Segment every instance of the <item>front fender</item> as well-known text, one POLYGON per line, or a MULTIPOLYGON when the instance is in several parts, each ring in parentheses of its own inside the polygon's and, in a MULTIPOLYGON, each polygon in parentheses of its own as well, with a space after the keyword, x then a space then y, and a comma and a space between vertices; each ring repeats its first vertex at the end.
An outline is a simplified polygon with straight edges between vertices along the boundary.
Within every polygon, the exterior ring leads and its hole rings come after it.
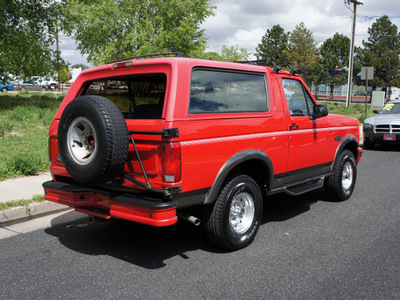
POLYGON ((357 138, 353 135, 347 135, 347 136, 343 138, 336 150, 335 157, 333 164, 331 166, 330 170, 333 171, 333 169, 341 152, 345 149, 352 151, 355 157, 359 162, 359 158, 361 155, 360 149, 359 144, 357 138))

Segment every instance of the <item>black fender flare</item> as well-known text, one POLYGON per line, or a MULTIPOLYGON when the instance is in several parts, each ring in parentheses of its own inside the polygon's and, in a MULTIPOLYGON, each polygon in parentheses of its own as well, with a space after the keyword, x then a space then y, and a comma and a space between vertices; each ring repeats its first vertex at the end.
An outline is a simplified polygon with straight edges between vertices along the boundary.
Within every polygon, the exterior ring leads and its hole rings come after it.
POLYGON ((210 204, 214 203, 217 198, 220 191, 224 182, 233 169, 242 163, 247 161, 254 160, 259 160, 266 164, 268 169, 269 180, 268 184, 270 187, 273 177, 273 167, 272 162, 269 156, 264 152, 260 150, 254 149, 249 149, 237 153, 227 160, 223 166, 222 166, 217 175, 212 186, 208 191, 205 197, 203 204, 210 204))
POLYGON ((348 144, 352 143, 354 144, 355 142, 356 146, 355 149, 348 149, 351 150, 354 154, 356 158, 356 153, 354 153, 354 150, 356 151, 359 144, 358 140, 357 139, 354 135, 347 135, 347 136, 343 138, 336 150, 335 157, 330 169, 331 173, 333 170, 334 166, 336 163, 340 154, 345 148, 348 144))

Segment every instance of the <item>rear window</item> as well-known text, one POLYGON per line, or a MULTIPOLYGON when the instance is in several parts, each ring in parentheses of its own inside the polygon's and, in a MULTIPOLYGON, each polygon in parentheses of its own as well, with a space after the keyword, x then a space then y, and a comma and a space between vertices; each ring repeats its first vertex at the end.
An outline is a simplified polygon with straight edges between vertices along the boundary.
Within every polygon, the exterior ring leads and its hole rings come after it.
POLYGON ((120 109, 126 118, 131 119, 161 119, 164 104, 166 85, 166 74, 153 74, 149 75, 145 75, 137 76, 126 78, 116 78, 104 79, 92 82, 85 86, 82 95, 96 95, 106 97, 115 103, 120 109))
POLYGON ((265 112, 269 110, 266 81, 264 74, 254 73, 232 72, 233 71, 210 70, 197 69, 192 71, 190 97, 189 114, 216 113, 254 112, 265 112))

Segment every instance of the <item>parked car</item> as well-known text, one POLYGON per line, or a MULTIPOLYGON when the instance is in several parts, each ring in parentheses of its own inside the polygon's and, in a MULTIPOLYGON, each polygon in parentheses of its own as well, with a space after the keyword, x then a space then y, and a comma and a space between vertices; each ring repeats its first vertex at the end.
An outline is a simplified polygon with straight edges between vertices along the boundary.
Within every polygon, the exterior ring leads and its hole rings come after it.
POLYGON ((0 80, 0 91, 3 93, 8 93, 6 92, 14 90, 14 85, 11 83, 2 83, 4 82, 0 80))
POLYGON ((336 201, 347 200, 352 194, 356 183, 357 166, 363 150, 358 145, 359 125, 355 118, 328 113, 327 107, 317 103, 302 78, 294 73, 261 65, 173 57, 118 61, 82 71, 60 105, 49 130, 49 155, 52 180, 44 183, 45 199, 71 206, 77 211, 88 214, 93 222, 97 219, 124 219, 154 226, 167 226, 175 224, 180 218, 196 225, 203 223, 210 242, 224 249, 235 250, 245 247, 253 241, 262 222, 264 201, 272 194, 283 193, 298 195, 324 187, 329 197, 336 201), (103 88, 107 82, 115 88, 107 90, 103 88))
POLYGON ((55 91, 58 87, 58 83, 52 80, 48 80, 50 81, 44 81, 41 83, 42 87, 45 91, 55 91))
POLYGON ((42 89, 41 85, 36 82, 37 81, 31 80, 26 80, 21 83, 19 88, 20 88, 21 91, 26 91, 24 90, 33 91, 41 91, 42 89))
POLYGON ((379 111, 377 110, 373 111, 378 115, 366 119, 363 126, 364 142, 365 148, 373 148, 377 144, 400 143, 400 100, 394 100, 386 103, 379 111))

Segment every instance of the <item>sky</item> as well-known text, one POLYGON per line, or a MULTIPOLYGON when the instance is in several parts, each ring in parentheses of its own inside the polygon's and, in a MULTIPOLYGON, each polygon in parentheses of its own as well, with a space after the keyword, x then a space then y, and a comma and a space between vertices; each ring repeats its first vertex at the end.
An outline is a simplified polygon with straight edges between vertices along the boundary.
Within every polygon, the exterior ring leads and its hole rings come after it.
MULTIPOLYGON (((344 0, 224 0, 210 0, 211 5, 216 6, 213 16, 208 17, 201 26, 208 38, 208 51, 220 52, 222 46, 225 45, 229 47, 237 45, 246 48, 248 52, 254 54, 257 46, 267 30, 278 24, 287 31, 292 31, 300 22, 304 22, 305 26, 312 31, 317 43, 321 43, 333 36, 336 32, 351 37, 353 12, 345 5, 344 0)), ((355 41, 355 46, 362 46, 362 41, 368 39, 368 28, 381 16, 388 15, 393 23, 397 25, 400 32, 400 0, 360 0, 364 5, 357 5, 357 17, 355 41)), ((73 39, 62 35, 60 48, 64 58, 72 64, 81 63, 87 64, 86 57, 81 55, 77 50, 73 39)))

